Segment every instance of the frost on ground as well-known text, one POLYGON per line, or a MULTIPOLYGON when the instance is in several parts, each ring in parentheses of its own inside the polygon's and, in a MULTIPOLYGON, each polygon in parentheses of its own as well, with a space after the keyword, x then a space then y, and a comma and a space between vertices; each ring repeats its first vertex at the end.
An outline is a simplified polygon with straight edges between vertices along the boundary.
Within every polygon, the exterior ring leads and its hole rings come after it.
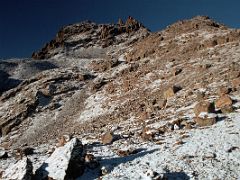
MULTIPOLYGON (((223 118, 225 119, 212 126, 201 129, 194 129, 187 132, 180 130, 173 134, 167 134, 162 137, 163 141, 161 145, 157 145, 153 143, 141 143, 137 148, 143 150, 138 153, 127 157, 120 157, 113 153, 113 147, 96 147, 92 150, 101 158, 100 164, 109 170, 109 174, 103 176, 103 179, 150 179, 147 172, 152 171, 161 174, 165 174, 170 179, 235 179, 240 178, 240 134, 239 136, 240 128, 240 117, 239 113, 233 113, 223 118), (184 144, 177 144, 181 139, 184 144)), ((81 179, 94 176, 94 172, 90 171, 84 175, 81 179)), ((121 145, 122 148, 128 149, 134 147, 136 148, 136 144, 126 145, 121 145)), ((117 142, 113 145, 117 146, 117 142)))

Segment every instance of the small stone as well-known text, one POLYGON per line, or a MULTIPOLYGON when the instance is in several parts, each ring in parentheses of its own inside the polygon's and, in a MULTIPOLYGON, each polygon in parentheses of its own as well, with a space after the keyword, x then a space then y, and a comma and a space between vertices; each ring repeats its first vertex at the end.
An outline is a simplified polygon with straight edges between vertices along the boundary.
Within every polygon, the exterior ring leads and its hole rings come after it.
POLYGON ((103 136, 102 134, 102 138, 100 139, 102 139, 102 143, 105 145, 110 144, 113 142, 114 138, 114 136, 112 132, 109 132, 105 133, 103 136))
POLYGON ((128 150, 119 150, 116 152, 118 156, 123 157, 131 155, 130 154, 128 150))
POLYGON ((127 150, 119 150, 116 152, 118 156, 123 157, 138 153, 138 151, 137 150, 129 149, 127 150))
POLYGON ((198 103, 194 108, 194 112, 197 117, 201 112, 214 113, 215 111, 215 109, 214 104, 207 101, 202 101, 198 103))
POLYGON ((179 145, 181 145, 185 143, 181 140, 179 140, 175 142, 174 145, 174 146, 179 145))
POLYGON ((181 128, 176 124, 174 124, 174 130, 179 130, 181 128))
POLYGON ((148 171, 147 169, 146 176, 153 180, 167 180, 168 178, 163 174, 165 173, 160 173, 160 174, 157 172, 150 169, 148 171))
POLYGON ((231 106, 232 106, 233 102, 231 98, 227 95, 224 95, 220 97, 215 103, 216 108, 220 109, 224 107, 231 106))
POLYGON ((101 169, 101 174, 104 175, 108 174, 110 171, 110 167, 104 166, 102 166, 101 169))
POLYGON ((24 158, 11 166, 7 168, 5 172, 3 172, 2 179, 7 180, 11 180, 15 179, 20 180, 31 180, 32 178, 33 173, 33 169, 32 162, 26 157, 24 157, 24 158))

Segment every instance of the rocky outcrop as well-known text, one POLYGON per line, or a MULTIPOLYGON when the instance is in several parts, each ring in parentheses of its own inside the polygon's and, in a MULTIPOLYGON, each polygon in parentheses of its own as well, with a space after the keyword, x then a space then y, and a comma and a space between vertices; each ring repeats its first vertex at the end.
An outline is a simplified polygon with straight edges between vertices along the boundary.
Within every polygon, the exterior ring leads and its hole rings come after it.
POLYGON ((85 169, 83 153, 83 146, 81 142, 76 138, 73 138, 73 139, 63 146, 56 149, 53 153, 43 164, 38 170, 37 170, 35 179, 56 179, 61 180, 70 179, 74 179, 82 175, 85 169))
POLYGON ((143 37, 148 35, 149 30, 146 29, 143 25, 133 18, 129 16, 124 24, 121 20, 116 24, 97 24, 90 21, 86 21, 82 23, 70 25, 62 28, 57 34, 55 38, 48 43, 39 51, 32 54, 32 59, 45 59, 50 58, 55 55, 61 51, 66 51, 77 45, 80 47, 87 48, 93 46, 99 46, 104 48, 124 42, 129 40, 119 35, 123 35, 125 34, 130 36, 134 36, 137 31, 141 30, 143 37))
POLYGON ((136 43, 136 44, 132 50, 126 54, 127 61, 136 61, 143 58, 161 56, 161 54, 167 54, 167 57, 175 58, 177 54, 188 54, 194 55, 194 52, 219 45, 232 42, 238 42, 240 39, 240 31, 238 30, 229 29, 225 26, 216 22, 208 17, 204 16, 198 16, 188 20, 183 20, 173 24, 169 26, 164 30, 158 33, 154 33, 142 40, 136 43), (181 44, 185 47, 177 48, 181 44), (208 36, 205 34, 209 34, 208 36))

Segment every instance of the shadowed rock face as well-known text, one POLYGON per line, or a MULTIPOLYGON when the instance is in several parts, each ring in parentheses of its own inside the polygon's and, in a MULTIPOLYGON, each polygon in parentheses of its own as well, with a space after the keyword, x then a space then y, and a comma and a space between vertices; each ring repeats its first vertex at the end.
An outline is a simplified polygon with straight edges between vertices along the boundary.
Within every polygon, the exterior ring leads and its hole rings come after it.
POLYGON ((19 80, 13 79, 8 77, 10 76, 9 74, 5 72, 0 70, 0 94, 3 93, 3 92, 13 88, 17 86, 21 81, 19 80))

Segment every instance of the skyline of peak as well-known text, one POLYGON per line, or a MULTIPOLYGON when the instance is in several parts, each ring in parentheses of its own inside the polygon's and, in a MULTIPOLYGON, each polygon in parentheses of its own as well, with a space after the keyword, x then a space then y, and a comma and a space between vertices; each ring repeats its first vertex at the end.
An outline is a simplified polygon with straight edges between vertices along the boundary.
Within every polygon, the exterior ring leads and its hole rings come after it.
POLYGON ((236 0, 230 2, 213 0, 210 2, 206 0, 198 1, 185 0, 181 1, 172 0, 168 1, 164 0, 160 1, 152 1, 142 0, 141 2, 134 0, 130 2, 126 0, 119 2, 115 2, 108 0, 103 1, 105 2, 94 0, 75 0, 67 1, 61 0, 57 1, 51 0, 34 0, 36 1, 24 0, 20 1, 14 0, 0 2, 0 20, 1 24, 0 37, 0 59, 19 57, 30 57, 32 53, 43 46, 47 42, 54 37, 61 27, 71 24, 88 20, 98 23, 110 23, 117 22, 119 18, 126 20, 129 15, 143 24, 147 28, 154 32, 161 30, 174 23, 180 20, 187 19, 200 15, 205 15, 232 28, 239 28, 240 26, 239 20, 240 14, 238 10, 240 2, 236 0))

